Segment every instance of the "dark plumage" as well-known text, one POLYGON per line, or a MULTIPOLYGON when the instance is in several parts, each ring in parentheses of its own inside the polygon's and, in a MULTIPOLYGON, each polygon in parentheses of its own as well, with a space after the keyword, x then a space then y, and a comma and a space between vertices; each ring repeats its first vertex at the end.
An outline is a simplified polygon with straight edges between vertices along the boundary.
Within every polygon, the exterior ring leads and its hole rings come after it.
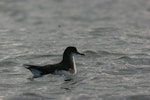
POLYGON ((61 62, 57 64, 47 65, 43 66, 39 66, 26 64, 23 65, 32 72, 34 76, 32 77, 39 77, 43 75, 50 74, 56 74, 61 72, 59 71, 64 71, 68 72, 72 74, 75 74, 76 72, 76 67, 73 55, 74 54, 85 55, 80 53, 79 53, 76 48, 77 47, 73 47, 69 46, 71 47, 67 47, 64 52, 63 54, 63 58, 61 62))

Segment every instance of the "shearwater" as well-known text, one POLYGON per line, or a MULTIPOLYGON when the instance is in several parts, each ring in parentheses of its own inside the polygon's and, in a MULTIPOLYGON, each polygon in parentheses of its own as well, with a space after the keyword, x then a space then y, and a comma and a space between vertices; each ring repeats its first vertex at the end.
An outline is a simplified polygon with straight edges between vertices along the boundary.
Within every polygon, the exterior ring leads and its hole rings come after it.
POLYGON ((77 52, 79 51, 75 48, 77 47, 70 46, 66 48, 63 54, 63 58, 61 62, 56 64, 52 64, 41 66, 33 65, 25 64, 23 65, 32 72, 33 76, 33 78, 41 77, 42 76, 48 74, 62 75, 67 74, 75 74, 77 73, 75 60, 74 58, 74 54, 84 55, 84 54, 77 52))

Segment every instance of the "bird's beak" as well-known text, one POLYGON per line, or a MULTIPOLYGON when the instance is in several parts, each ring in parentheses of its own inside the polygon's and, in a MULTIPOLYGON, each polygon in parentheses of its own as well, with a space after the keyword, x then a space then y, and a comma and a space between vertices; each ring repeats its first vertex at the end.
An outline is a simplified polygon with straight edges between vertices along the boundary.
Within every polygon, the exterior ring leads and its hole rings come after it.
POLYGON ((85 54, 77 52, 77 54, 84 56, 85 56, 85 54))

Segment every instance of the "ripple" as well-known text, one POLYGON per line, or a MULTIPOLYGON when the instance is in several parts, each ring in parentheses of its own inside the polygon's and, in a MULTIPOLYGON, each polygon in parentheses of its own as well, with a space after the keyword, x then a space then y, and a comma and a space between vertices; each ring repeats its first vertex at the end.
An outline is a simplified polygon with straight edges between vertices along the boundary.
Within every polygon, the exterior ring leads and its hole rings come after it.
POLYGON ((95 56, 97 55, 97 52, 92 50, 88 50, 83 53, 87 54, 85 55, 92 56, 90 55, 95 56))
POLYGON ((130 60, 131 58, 127 56, 123 56, 118 59, 125 60, 130 60))
POLYGON ((59 55, 46 54, 42 55, 44 54, 31 54, 29 55, 22 55, 15 58, 18 59, 32 59, 41 58, 54 57, 59 57, 61 55, 59 55))
POLYGON ((93 57, 97 56, 95 57, 99 56, 104 57, 102 56, 114 55, 114 56, 117 55, 118 57, 118 55, 122 56, 120 55, 124 55, 126 54, 119 53, 115 53, 107 51, 99 51, 101 50, 98 51, 88 50, 84 52, 86 55, 91 56, 95 56, 93 57))
POLYGON ((1 61, 0 64, 0 66, 13 66, 17 65, 17 63, 13 61, 8 61, 4 60, 6 61, 1 61))
POLYGON ((132 58, 128 56, 124 56, 119 58, 119 59, 123 60, 128 63, 134 65, 150 65, 150 58, 132 58))
POLYGON ((110 36, 110 34, 109 35, 105 33, 107 33, 112 32, 110 33, 114 32, 118 31, 118 28, 110 27, 99 27, 97 28, 93 28, 89 33, 95 36, 95 35, 98 36, 98 35, 103 36, 108 36, 106 35, 110 36))
POLYGON ((145 74, 150 72, 150 68, 148 67, 142 67, 140 68, 129 68, 121 69, 114 71, 105 71, 105 73, 113 75, 127 75, 140 74, 145 74))
POLYGON ((130 95, 128 96, 107 96, 103 97, 103 100, 150 100, 150 96, 148 95, 130 95))
POLYGON ((131 71, 125 70, 120 70, 118 71, 102 71, 105 73, 112 75, 132 75, 137 73, 131 71))
POLYGON ((39 95, 40 94, 32 93, 25 93, 11 97, 8 97, 7 100, 50 100, 55 98, 53 98, 47 97, 39 95))
POLYGON ((126 99, 129 100, 150 100, 150 96, 148 95, 134 95, 132 96, 127 96, 126 99))

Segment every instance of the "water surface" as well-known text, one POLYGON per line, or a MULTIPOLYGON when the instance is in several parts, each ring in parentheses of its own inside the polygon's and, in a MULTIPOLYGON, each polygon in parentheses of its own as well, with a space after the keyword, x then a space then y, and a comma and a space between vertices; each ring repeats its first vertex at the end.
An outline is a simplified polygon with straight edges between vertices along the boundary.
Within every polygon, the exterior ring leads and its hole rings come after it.
POLYGON ((1 0, 0 3, 0 81, 0 99, 9 100, 31 100, 35 99, 40 100, 142 100, 149 100, 150 98, 150 58, 150 45, 150 9, 148 0, 74 0, 1 0), (61 61, 63 51, 68 46, 76 46, 80 52, 86 53, 86 56, 76 56, 77 69, 78 71, 77 75, 68 78, 63 76, 48 75, 32 80, 28 79, 32 76, 31 72, 26 69, 21 65, 26 64, 33 64, 42 65, 56 63, 61 61))

